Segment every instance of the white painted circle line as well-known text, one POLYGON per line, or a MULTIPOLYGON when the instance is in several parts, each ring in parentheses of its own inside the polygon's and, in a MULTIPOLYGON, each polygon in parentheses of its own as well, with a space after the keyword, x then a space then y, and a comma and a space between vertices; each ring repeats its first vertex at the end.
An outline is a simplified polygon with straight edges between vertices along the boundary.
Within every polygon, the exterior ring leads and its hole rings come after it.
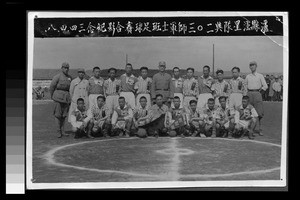
MULTIPOLYGON (((133 138, 118 138, 106 139, 87 141, 79 142, 71 144, 65 145, 51 149, 45 155, 44 153, 44 158, 49 164, 61 167, 73 168, 74 169, 91 171, 101 173, 114 173, 126 175, 136 176, 149 177, 163 180, 168 177, 169 178, 173 178, 169 176, 171 175, 165 175, 145 174, 132 172, 128 172, 115 170, 105 170, 75 166, 57 162, 54 157, 55 157, 54 154, 62 149, 78 145, 89 143, 101 142, 105 141, 122 140, 137 139, 141 139, 140 138, 133 138)), ((280 170, 280 166, 275 168, 268 169, 262 170, 248 171, 242 172, 238 172, 222 174, 188 174, 182 175, 184 174, 177 174, 176 180, 180 177, 185 178, 189 177, 202 178, 225 177, 239 175, 255 174, 272 172, 278 170, 280 170)), ((272 146, 281 147, 281 145, 276 144, 267 142, 251 140, 241 140, 222 138, 192 138, 188 137, 186 138, 179 138, 182 139, 204 139, 202 140, 211 139, 224 140, 240 142, 251 142, 263 144, 272 146)), ((170 138, 173 139, 177 140, 177 138, 170 138)), ((150 139, 154 139, 156 138, 152 138, 150 139)))

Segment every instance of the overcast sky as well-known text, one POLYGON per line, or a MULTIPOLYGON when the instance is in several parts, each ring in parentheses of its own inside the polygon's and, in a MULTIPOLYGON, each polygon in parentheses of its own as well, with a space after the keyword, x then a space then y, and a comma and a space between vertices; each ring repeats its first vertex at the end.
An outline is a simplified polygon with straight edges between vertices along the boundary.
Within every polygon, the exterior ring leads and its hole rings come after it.
POLYGON ((160 37, 138 38, 103 38, 99 37, 95 38, 34 38, 34 57, 33 68, 44 68, 55 69, 59 68, 64 61, 69 62, 71 68, 77 68, 82 67, 86 69, 90 69, 95 66, 99 66, 103 69, 111 67, 124 68, 126 55, 128 53, 129 62, 132 63, 134 68, 139 68, 142 66, 146 66, 152 69, 157 69, 158 61, 166 61, 167 65, 167 69, 171 69, 175 66, 185 69, 189 67, 193 67, 198 71, 202 71, 202 66, 207 65, 212 66, 213 50, 213 44, 215 44, 215 69, 220 68, 228 72, 234 66, 240 67, 242 72, 249 72, 249 61, 257 61, 258 65, 258 71, 265 73, 283 73, 283 48, 282 46, 283 40, 282 36, 269 37, 265 36, 231 36, 213 37, 160 37))

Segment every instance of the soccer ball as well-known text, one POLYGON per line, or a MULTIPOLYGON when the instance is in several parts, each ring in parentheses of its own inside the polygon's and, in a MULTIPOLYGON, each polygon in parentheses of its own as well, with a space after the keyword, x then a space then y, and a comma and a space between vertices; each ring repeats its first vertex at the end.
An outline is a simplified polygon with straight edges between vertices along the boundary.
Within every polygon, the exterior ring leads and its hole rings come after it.
POLYGON ((170 131, 169 132, 169 136, 171 137, 175 137, 177 135, 176 131, 172 130, 170 131))
POLYGON ((145 129, 141 128, 139 128, 137 132, 137 135, 142 138, 143 138, 147 136, 147 133, 145 129))

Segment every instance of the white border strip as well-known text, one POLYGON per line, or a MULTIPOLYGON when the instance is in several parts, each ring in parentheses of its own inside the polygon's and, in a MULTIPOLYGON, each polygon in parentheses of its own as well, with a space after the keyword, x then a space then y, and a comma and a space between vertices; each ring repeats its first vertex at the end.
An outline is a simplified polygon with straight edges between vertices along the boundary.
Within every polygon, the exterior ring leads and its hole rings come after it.
POLYGON ((195 183, 199 187, 243 187, 247 186, 268 187, 282 187, 286 186, 286 178, 287 134, 287 114, 288 70, 288 54, 289 50, 288 45, 288 12, 182 12, 184 11, 176 12, 86 12, 82 11, 70 12, 60 12, 52 11, 50 12, 28 11, 28 48, 27 91, 31 91, 32 87, 33 56, 34 50, 33 48, 34 44, 34 17, 37 16, 41 18, 62 17, 144 17, 161 17, 184 16, 188 17, 197 16, 283 16, 284 29, 283 44, 284 48, 283 52, 284 90, 282 134, 282 144, 281 167, 281 176, 282 180, 278 181, 213 181, 191 182, 133 182, 117 183, 113 182, 107 183, 78 183, 71 184, 67 183, 51 184, 32 184, 30 180, 32 179, 32 96, 31 92, 27 92, 27 119, 26 152, 26 181, 28 189, 38 189, 57 188, 82 188, 86 189, 99 188, 154 188, 177 187, 195 187, 195 183))

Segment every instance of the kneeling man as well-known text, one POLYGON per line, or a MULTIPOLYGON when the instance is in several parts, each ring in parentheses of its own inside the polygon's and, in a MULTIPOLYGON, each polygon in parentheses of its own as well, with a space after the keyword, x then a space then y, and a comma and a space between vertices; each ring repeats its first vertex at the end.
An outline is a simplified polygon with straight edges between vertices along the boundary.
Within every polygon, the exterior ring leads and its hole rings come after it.
POLYGON ((90 138, 92 138, 91 135, 87 134, 87 129, 89 121, 89 120, 87 117, 87 112, 85 107, 85 103, 83 98, 78 98, 77 101, 77 106, 75 110, 71 112, 70 117, 70 121, 72 126, 72 130, 75 134, 75 139, 80 138, 84 136, 90 138))
POLYGON ((133 112, 130 106, 126 104, 125 99, 125 97, 121 96, 118 100, 119 105, 115 108, 112 117, 112 135, 117 135, 122 136, 125 134, 126 137, 130 137, 130 131, 132 124, 133 112))
POLYGON ((92 106, 88 111, 87 114, 89 121, 88 131, 88 135, 97 137, 101 135, 108 138, 111 127, 111 116, 110 109, 106 106, 105 102, 106 98, 102 95, 101 95, 97 97, 97 104, 92 106))

